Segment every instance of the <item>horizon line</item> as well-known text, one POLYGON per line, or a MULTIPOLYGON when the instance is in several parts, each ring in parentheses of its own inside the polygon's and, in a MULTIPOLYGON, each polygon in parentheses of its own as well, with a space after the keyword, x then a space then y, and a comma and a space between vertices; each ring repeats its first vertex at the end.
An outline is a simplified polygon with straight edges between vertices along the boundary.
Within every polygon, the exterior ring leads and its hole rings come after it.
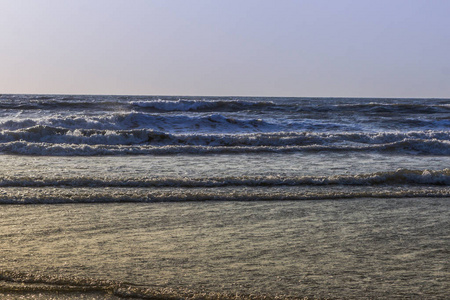
POLYGON ((0 93, 0 97, 6 95, 37 95, 60 96, 120 96, 149 97, 203 97, 226 98, 304 98, 309 99, 322 98, 345 99, 410 99, 450 99, 450 97, 416 97, 418 96, 410 97, 404 96, 400 97, 384 96, 282 96, 242 95, 198 95, 188 94, 184 95, 170 94, 117 94, 95 93, 90 94, 88 93, 0 93))

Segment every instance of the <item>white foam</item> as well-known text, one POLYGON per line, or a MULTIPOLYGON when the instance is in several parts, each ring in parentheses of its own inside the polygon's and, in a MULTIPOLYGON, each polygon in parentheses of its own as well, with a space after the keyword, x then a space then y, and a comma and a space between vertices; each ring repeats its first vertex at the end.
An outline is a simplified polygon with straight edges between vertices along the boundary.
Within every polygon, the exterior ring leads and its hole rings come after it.
POLYGON ((298 200, 333 200, 359 198, 408 198, 427 197, 446 198, 450 197, 450 191, 447 187, 435 186, 392 186, 388 188, 382 185, 378 186, 353 186, 344 188, 338 185, 331 186, 285 187, 273 187, 269 189, 265 187, 247 187, 243 189, 236 189, 224 187, 210 188, 177 188, 169 187, 165 188, 157 187, 146 188, 104 187, 92 187, 86 188, 62 186, 58 187, 0 187, 0 204, 49 204, 72 203, 107 203, 130 202, 140 203, 155 202, 211 201, 278 201, 287 200, 291 201, 298 200))
POLYGON ((280 131, 279 124, 270 123, 259 119, 236 119, 219 114, 191 116, 185 115, 158 115, 134 112, 128 113, 118 113, 110 115, 100 116, 63 116, 34 119, 19 119, 0 122, 0 128, 4 130, 13 130, 24 129, 39 125, 44 126, 59 127, 69 129, 87 129, 110 130, 149 129, 170 132, 241 132, 280 131))
POLYGON ((396 185, 400 184, 427 185, 450 185, 450 169, 436 170, 419 170, 399 169, 394 171, 352 175, 312 176, 242 176, 198 178, 192 177, 165 177, 125 178, 91 177, 82 176, 66 177, 58 177, 52 178, 35 176, 22 178, 6 176, 0 177, 0 187, 44 187, 48 186, 53 187, 67 186, 74 187, 138 187, 142 188, 155 187, 209 188, 235 186, 240 186, 257 187, 262 186, 266 187, 273 186, 303 186, 308 185, 317 186, 340 185, 353 185, 357 186, 366 185, 396 185))
MULTIPOLYGON (((165 154, 188 153, 198 154, 219 153, 281 152, 304 151, 365 151, 395 153, 410 153, 426 155, 450 155, 450 131, 434 131, 398 133, 335 133, 283 132, 239 134, 170 134, 159 131, 144 129, 122 130, 100 129, 72 129, 38 125, 24 129, 0 131, 0 152, 6 153, 40 155, 100 155, 133 154, 165 154)), ((211 116, 211 122, 223 123, 223 116, 211 116)))

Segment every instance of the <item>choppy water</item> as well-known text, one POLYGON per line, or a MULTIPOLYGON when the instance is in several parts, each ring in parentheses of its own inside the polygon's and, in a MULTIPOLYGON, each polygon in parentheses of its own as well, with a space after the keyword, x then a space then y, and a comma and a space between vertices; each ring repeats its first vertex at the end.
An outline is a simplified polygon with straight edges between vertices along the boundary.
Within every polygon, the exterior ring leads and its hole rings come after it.
POLYGON ((360 298, 442 298, 450 293, 450 270, 447 262, 450 234, 449 218, 450 182, 450 99, 244 98, 200 97, 28 95, 1 95, 0 100, 0 172, 1 249, 4 254, 0 264, 0 292, 4 296, 90 298, 161 295, 179 297, 194 297, 224 295, 299 297, 360 298))

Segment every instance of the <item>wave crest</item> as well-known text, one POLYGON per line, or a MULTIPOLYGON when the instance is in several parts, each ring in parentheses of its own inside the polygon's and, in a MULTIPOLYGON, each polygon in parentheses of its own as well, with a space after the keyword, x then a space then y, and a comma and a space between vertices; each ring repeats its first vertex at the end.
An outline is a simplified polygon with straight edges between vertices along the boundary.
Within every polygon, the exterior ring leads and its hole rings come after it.
POLYGON ((234 100, 182 100, 184 99, 176 100, 159 100, 143 101, 132 101, 129 103, 140 109, 144 109, 148 111, 165 111, 169 112, 176 111, 238 111, 251 108, 252 109, 273 107, 277 104, 271 101, 256 101, 234 100))
POLYGON ((450 132, 422 132, 369 134, 365 133, 342 133, 338 134, 299 132, 260 133, 248 134, 173 134, 147 129, 117 130, 103 129, 71 129, 59 127, 37 125, 29 128, 16 130, 4 130, 0 132, 0 152, 13 154, 32 155, 66 155, 70 156, 79 155, 137 155, 186 154, 265 153, 310 152, 324 151, 341 152, 369 151, 383 153, 405 153, 425 155, 450 155, 450 132))

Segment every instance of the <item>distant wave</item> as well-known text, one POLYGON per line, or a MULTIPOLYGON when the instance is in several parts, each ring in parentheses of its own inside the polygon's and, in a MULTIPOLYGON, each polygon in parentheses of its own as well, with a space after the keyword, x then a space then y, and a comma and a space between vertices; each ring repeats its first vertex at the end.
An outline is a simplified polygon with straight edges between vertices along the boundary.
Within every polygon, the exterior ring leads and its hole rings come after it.
POLYGON ((203 112, 220 112, 233 111, 266 109, 277 106, 274 102, 268 101, 221 100, 142 100, 126 101, 118 99, 89 99, 91 98, 82 99, 52 98, 45 97, 37 99, 0 102, 0 109, 19 110, 52 110, 56 111, 61 110, 93 110, 114 111, 123 110, 141 112, 192 112, 196 111, 203 112))
POLYGON ((450 101, 446 100, 443 100, 438 103, 430 103, 425 99, 421 103, 416 100, 412 103, 405 102, 405 99, 386 99, 378 101, 375 99, 367 99, 366 102, 354 103, 350 100, 330 99, 326 105, 321 105, 319 106, 313 102, 309 102, 304 105, 296 105, 295 111, 300 112, 319 112, 323 113, 330 112, 340 112, 349 113, 347 112, 363 113, 371 115, 378 115, 382 116, 386 114, 407 114, 411 115, 424 114, 437 114, 450 113, 450 101))
POLYGON ((348 112, 371 114, 409 114, 413 115, 422 114, 437 114, 450 113, 450 101, 446 99, 415 99, 382 99, 374 98, 370 99, 344 98, 284 98, 280 97, 270 98, 240 97, 188 97, 166 96, 110 96, 88 95, 5 95, 0 95, 0 109, 18 109, 27 110, 46 109, 57 110, 74 108, 83 109, 97 109, 109 111, 121 107, 128 110, 165 112, 182 111, 233 111, 265 109, 290 112, 317 112, 321 113, 348 112))
POLYGON ((85 110, 99 109, 108 111, 115 110, 122 108, 128 108, 129 106, 128 102, 124 99, 118 98, 91 96, 72 96, 68 95, 64 96, 44 95, 5 95, 0 98, 0 109, 15 110, 29 110, 33 111, 38 110, 50 110, 54 111, 78 109, 85 110))
POLYGON ((239 111, 245 109, 252 109, 272 107, 277 105, 271 101, 255 101, 233 100, 158 100, 153 100, 151 101, 132 101, 129 103, 138 108, 153 111, 228 111, 239 111))

